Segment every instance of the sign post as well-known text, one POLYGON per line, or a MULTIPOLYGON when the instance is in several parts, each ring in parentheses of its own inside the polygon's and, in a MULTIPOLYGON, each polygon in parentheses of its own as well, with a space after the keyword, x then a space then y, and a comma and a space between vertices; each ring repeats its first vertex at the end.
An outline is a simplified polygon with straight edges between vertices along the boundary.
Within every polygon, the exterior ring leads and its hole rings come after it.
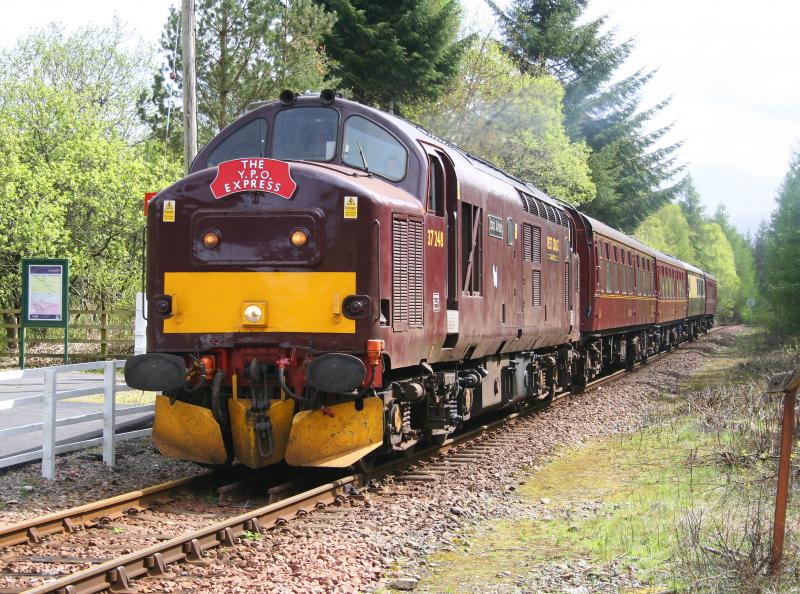
POLYGON ((782 423, 781 446, 779 464, 772 546, 771 550, 770 571, 772 575, 779 575, 781 567, 785 534, 786 513, 788 504, 789 486, 791 475, 791 464, 793 437, 795 426, 795 408, 796 396, 800 383, 800 369, 793 372, 777 374, 768 381, 767 393, 771 394, 782 393, 784 406, 782 423))
POLYGON ((68 259, 23 259, 22 264, 22 315, 19 338, 19 364, 21 369, 25 369, 25 335, 27 327, 44 328, 64 328, 64 364, 68 364, 68 328, 69 318, 68 259))

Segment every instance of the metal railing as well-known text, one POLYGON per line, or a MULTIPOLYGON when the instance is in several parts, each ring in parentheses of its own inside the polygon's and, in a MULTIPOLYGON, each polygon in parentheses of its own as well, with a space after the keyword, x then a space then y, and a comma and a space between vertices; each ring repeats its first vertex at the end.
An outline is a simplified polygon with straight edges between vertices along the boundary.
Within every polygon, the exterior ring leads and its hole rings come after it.
POLYGON ((43 381, 43 393, 14 399, 14 407, 42 404, 42 422, 0 429, 0 439, 28 433, 42 431, 42 448, 0 458, 0 468, 42 459, 42 477, 49 479, 55 479, 56 455, 102 444, 103 462, 109 466, 115 465, 115 442, 150 435, 152 428, 116 433, 116 418, 134 414, 152 412, 154 408, 153 404, 127 407, 117 410, 116 405, 116 393, 133 389, 123 383, 117 383, 116 370, 124 366, 124 359, 101 362, 91 362, 41 368, 0 372, 0 382, 5 381, 42 377, 43 381), (57 403, 64 400, 103 392, 103 411, 58 419, 56 412, 57 403), (56 435, 57 427, 103 420, 102 437, 57 444, 56 435), (64 390, 58 390, 58 375, 66 372, 98 370, 103 369, 103 384, 90 387, 64 390))

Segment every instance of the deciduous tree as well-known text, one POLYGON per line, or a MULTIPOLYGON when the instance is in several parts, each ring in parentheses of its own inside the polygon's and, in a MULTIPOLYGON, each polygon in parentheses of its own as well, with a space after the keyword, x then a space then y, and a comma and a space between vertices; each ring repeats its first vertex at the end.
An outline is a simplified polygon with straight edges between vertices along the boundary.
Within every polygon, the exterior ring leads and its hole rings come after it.
POLYGON ((553 196, 577 204, 593 199, 595 191, 587 164, 589 152, 584 143, 570 141, 564 130, 561 103, 563 92, 561 85, 552 76, 534 76, 522 73, 501 50, 498 43, 488 38, 473 44, 466 53, 454 85, 440 100, 429 104, 412 115, 433 132, 454 142, 467 151, 496 165, 519 177, 536 185, 553 196))

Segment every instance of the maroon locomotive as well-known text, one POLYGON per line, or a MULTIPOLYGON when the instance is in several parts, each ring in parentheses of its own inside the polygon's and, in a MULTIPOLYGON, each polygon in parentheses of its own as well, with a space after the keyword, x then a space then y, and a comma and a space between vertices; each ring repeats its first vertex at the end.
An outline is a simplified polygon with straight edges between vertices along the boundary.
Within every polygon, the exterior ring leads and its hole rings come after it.
POLYGON ((158 391, 153 439, 164 454, 211 464, 223 464, 235 458, 254 468, 280 461, 302 466, 346 466, 380 452, 405 451, 421 441, 441 441, 471 417, 499 408, 522 405, 577 386, 608 369, 631 365, 706 330, 713 322, 716 299, 714 278, 608 227, 402 119, 327 93, 299 96, 284 91, 280 99, 245 114, 215 137, 195 158, 188 176, 158 194, 149 204, 147 273, 148 353, 128 360, 125 377, 132 387, 158 391))

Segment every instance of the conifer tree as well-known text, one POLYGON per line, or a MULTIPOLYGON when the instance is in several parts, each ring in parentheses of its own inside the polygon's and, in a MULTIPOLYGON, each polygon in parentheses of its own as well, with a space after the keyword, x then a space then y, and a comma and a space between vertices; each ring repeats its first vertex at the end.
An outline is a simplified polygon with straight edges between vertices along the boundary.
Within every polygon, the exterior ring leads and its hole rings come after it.
POLYGON ((351 96, 356 100, 401 113, 403 106, 427 99, 435 99, 447 90, 457 74, 460 60, 471 41, 470 37, 459 40, 458 36, 461 20, 461 8, 458 0, 316 0, 319 4, 336 13, 337 19, 332 31, 325 36, 325 52, 336 62, 332 71, 350 91, 351 96))
POLYGON ((611 82, 618 69, 631 54, 633 43, 629 40, 618 42, 613 32, 603 32, 607 18, 603 16, 580 25, 580 20, 589 0, 514 0, 507 12, 490 2, 498 16, 505 36, 506 50, 524 71, 556 76, 565 86, 564 100, 566 127, 573 140, 584 140, 593 151, 589 161, 597 193, 596 199, 584 206, 587 212, 623 230, 631 231, 643 220, 675 196, 681 186, 670 182, 681 169, 676 160, 677 143, 665 146, 660 142, 670 127, 662 127, 651 131, 647 129, 654 116, 668 105, 668 100, 646 109, 641 106, 640 92, 655 73, 639 71, 618 82, 611 82))
POLYGON ((766 273, 766 293, 772 313, 772 326, 783 334, 800 335, 800 309, 797 305, 797 297, 800 293, 800 277, 797 273, 797 264, 800 260, 800 150, 793 155, 789 170, 781 185, 778 195, 778 206, 772 217, 768 235, 765 261, 766 273))
MULTIPOLYGON (((322 49, 322 36, 330 32, 336 17, 311 0, 199 0, 197 7, 196 68, 197 74, 199 139, 206 142, 245 110, 252 103, 276 98, 282 89, 305 90, 322 90, 328 76, 328 61, 322 49)), ((182 69, 181 45, 178 41, 180 15, 178 9, 172 8, 161 38, 161 49, 165 57, 166 67, 155 73, 151 90, 140 97, 139 108, 141 119, 148 124, 154 136, 180 148, 182 69), (170 131, 166 130, 169 113, 170 131)))

